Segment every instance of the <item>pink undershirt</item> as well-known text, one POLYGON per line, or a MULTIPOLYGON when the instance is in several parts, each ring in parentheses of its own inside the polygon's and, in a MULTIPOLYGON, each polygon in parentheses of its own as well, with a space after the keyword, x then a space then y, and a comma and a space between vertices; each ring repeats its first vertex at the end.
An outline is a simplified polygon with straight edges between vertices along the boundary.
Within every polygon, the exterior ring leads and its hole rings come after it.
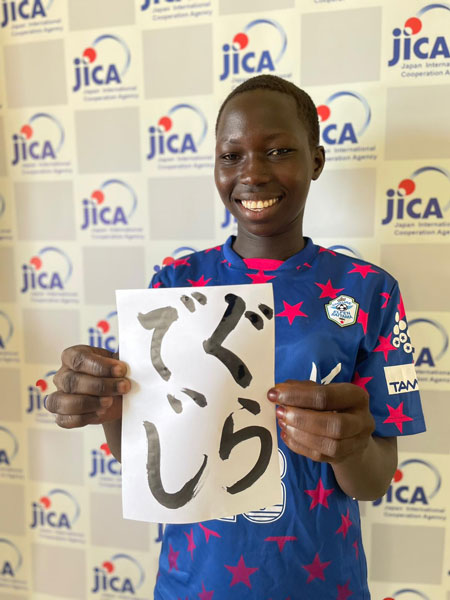
POLYGON ((267 270, 275 270, 281 266, 284 261, 274 259, 256 258, 243 259, 246 266, 250 269, 255 269, 264 271, 267 270))

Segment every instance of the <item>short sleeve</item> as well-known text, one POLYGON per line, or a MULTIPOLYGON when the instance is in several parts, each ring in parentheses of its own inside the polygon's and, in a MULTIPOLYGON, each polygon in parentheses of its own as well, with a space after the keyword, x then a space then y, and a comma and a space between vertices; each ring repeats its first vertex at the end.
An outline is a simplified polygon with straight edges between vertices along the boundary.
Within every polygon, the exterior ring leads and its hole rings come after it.
POLYGON ((168 276, 167 267, 160 270, 153 275, 150 282, 148 287, 151 289, 163 288, 172 287, 170 280, 168 276))
POLYGON ((366 389, 370 397, 370 410, 376 422, 375 435, 385 437, 414 434, 422 432, 426 429, 422 410, 418 383, 413 360, 413 348, 408 330, 408 326, 401 295, 396 282, 389 292, 383 292, 373 300, 367 319, 367 329, 364 344, 361 350, 355 372, 354 383, 366 389))

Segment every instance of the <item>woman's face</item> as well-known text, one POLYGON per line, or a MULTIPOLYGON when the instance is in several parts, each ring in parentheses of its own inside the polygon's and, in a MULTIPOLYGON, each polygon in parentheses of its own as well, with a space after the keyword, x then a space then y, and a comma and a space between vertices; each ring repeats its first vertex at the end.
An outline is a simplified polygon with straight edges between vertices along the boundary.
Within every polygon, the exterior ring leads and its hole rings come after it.
POLYGON ((311 180, 318 179, 324 164, 324 153, 321 147, 311 149, 306 129, 298 115, 295 100, 289 95, 269 90, 255 90, 237 95, 225 106, 218 125, 215 166, 215 182, 223 203, 238 222, 238 232, 243 230, 249 234, 262 237, 279 235, 291 231, 297 235, 301 230, 304 208, 311 180))

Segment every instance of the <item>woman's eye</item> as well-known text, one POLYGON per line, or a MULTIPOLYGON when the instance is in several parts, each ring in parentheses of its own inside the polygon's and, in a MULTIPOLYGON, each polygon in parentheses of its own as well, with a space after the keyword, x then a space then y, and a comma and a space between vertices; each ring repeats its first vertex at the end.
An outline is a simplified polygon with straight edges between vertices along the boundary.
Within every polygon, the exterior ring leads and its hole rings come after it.
POLYGON ((287 154, 292 150, 288 148, 276 148, 278 149, 274 149, 269 152, 269 155, 274 156, 279 156, 287 154))
POLYGON ((238 154, 234 153, 228 153, 221 156, 222 160, 227 161, 233 161, 237 159, 238 158, 238 154))

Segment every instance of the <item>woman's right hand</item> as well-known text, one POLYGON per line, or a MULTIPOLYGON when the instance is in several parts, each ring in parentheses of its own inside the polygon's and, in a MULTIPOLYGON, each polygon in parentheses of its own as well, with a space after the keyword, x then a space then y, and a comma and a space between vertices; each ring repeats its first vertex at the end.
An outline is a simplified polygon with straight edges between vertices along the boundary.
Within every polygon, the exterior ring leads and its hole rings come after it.
POLYGON ((117 359, 116 355, 104 349, 92 347, 85 345, 77 345, 65 349, 62 353, 62 365, 53 378, 57 390, 48 396, 45 403, 47 410, 52 413, 56 414, 56 423, 60 426, 68 429, 80 427, 90 424, 102 424, 121 419, 122 415, 122 395, 128 392, 131 387, 130 381, 125 377, 127 367, 125 363, 117 359))

